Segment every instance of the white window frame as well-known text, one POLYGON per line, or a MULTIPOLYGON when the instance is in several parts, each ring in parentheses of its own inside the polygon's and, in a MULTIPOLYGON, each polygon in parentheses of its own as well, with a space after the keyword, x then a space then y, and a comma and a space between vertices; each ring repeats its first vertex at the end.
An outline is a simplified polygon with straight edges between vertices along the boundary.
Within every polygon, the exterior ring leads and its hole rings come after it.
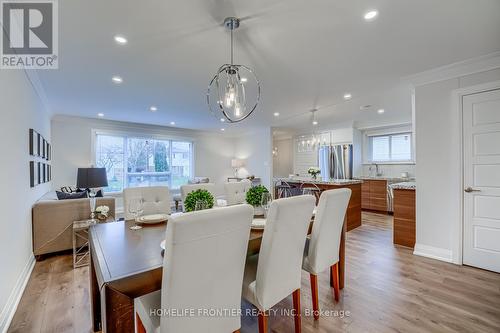
POLYGON ((415 164, 415 139, 411 124, 403 124, 400 125, 367 129, 363 131, 363 142, 362 146, 363 150, 363 164, 367 165, 376 163, 377 164, 415 164), (372 160, 372 146, 371 137, 384 136, 400 135, 402 134, 407 134, 410 136, 411 144, 410 142, 411 158, 408 160, 398 160, 376 161, 372 160))
MULTIPOLYGON (((140 139, 151 140, 177 141, 190 142, 192 147, 191 152, 191 161, 190 178, 194 178, 195 168, 195 153, 196 141, 192 138, 183 136, 173 135, 158 134, 158 133, 147 134, 143 132, 132 131, 108 130, 92 129, 91 140, 91 159, 93 167, 97 164, 96 157, 96 151, 97 137, 98 135, 117 136, 140 139)), ((120 197, 124 191, 117 191, 115 192, 106 192, 106 195, 120 197)), ((170 193, 177 193, 181 191, 178 189, 170 189, 170 193)), ((125 155, 125 161, 126 159, 126 149, 124 149, 125 155)))
POLYGON ((395 133, 379 135, 373 135, 368 138, 368 151, 369 161, 373 163, 402 163, 400 162, 407 163, 413 161, 412 144, 412 132, 401 132, 399 133, 395 133), (393 137, 399 135, 408 135, 410 142, 410 159, 392 159, 392 145, 393 137), (373 139, 382 137, 389 137, 389 159, 385 160, 373 160, 373 139))

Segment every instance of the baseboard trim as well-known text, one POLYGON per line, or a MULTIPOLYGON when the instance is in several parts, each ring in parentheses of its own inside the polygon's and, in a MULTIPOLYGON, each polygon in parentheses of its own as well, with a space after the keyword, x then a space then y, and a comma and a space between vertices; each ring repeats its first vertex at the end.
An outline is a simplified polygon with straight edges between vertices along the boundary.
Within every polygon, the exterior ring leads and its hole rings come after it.
POLYGON ((451 250, 440 248, 435 247, 427 245, 419 244, 415 244, 414 250, 413 254, 416 255, 447 262, 452 263, 453 263, 453 254, 451 250))
POLYGON ((33 254, 31 254, 21 274, 18 279, 0 316, 0 333, 6 333, 10 325, 26 286, 30 277, 35 264, 35 258, 33 254))

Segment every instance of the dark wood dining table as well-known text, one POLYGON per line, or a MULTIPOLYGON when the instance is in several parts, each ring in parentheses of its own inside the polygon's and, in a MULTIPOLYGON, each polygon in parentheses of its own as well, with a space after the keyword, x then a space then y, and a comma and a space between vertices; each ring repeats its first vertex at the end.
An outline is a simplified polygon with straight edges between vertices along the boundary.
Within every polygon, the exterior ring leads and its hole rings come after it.
MULTIPOLYGON (((91 257, 90 264, 91 302, 94 333, 100 331, 113 333, 118 332, 134 332, 134 298, 156 291, 161 289, 163 257, 160 242, 165 239, 166 224, 148 225, 139 230, 131 230, 130 226, 134 225, 134 221, 120 221, 95 225, 90 228, 89 239, 91 257)), ((249 235, 248 250, 247 256, 259 253, 263 234, 263 230, 252 230, 249 235)), ((345 242, 346 224, 344 220, 344 226, 341 238, 339 272, 339 283, 341 290, 344 286, 345 268, 345 242)))

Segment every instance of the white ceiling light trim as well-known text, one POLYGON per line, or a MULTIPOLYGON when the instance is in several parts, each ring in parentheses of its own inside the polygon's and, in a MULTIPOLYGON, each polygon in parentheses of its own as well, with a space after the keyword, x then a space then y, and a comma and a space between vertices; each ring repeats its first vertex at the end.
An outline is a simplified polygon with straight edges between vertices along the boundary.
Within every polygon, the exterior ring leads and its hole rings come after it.
POLYGON ((155 106, 151 106, 150 109, 151 112, 155 112, 159 109, 155 106))
POLYGON ((343 96, 344 100, 350 100, 352 98, 352 94, 350 93, 345 93, 343 96))
POLYGON ((369 10, 371 11, 367 11, 364 15, 364 19, 367 21, 371 21, 375 20, 378 16, 378 11, 376 10, 369 10))
POLYGON ((120 45, 124 45, 128 43, 128 42, 127 38, 121 35, 118 35, 114 36, 114 39, 116 43, 120 45))
POLYGON ((382 114, 386 112, 385 111, 384 109, 378 109, 377 112, 378 114, 382 114))
POLYGON ((118 84, 124 83, 123 82, 123 78, 119 76, 113 76, 112 79, 113 83, 118 84))

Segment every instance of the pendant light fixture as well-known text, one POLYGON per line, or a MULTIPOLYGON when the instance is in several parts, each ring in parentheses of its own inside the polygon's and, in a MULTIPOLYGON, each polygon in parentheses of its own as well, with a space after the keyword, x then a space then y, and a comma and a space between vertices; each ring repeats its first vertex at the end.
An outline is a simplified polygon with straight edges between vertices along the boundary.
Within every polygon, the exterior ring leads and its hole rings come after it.
POLYGON ((225 27, 230 30, 231 45, 230 48, 230 64, 225 64, 220 67, 208 86, 207 95, 207 103, 210 111, 219 119, 225 119, 231 123, 239 122, 250 116, 256 108, 260 100, 260 84, 256 76, 252 70, 246 66, 234 64, 233 49, 233 31, 237 29, 240 24, 240 19, 233 17, 229 17, 224 20, 225 27))

